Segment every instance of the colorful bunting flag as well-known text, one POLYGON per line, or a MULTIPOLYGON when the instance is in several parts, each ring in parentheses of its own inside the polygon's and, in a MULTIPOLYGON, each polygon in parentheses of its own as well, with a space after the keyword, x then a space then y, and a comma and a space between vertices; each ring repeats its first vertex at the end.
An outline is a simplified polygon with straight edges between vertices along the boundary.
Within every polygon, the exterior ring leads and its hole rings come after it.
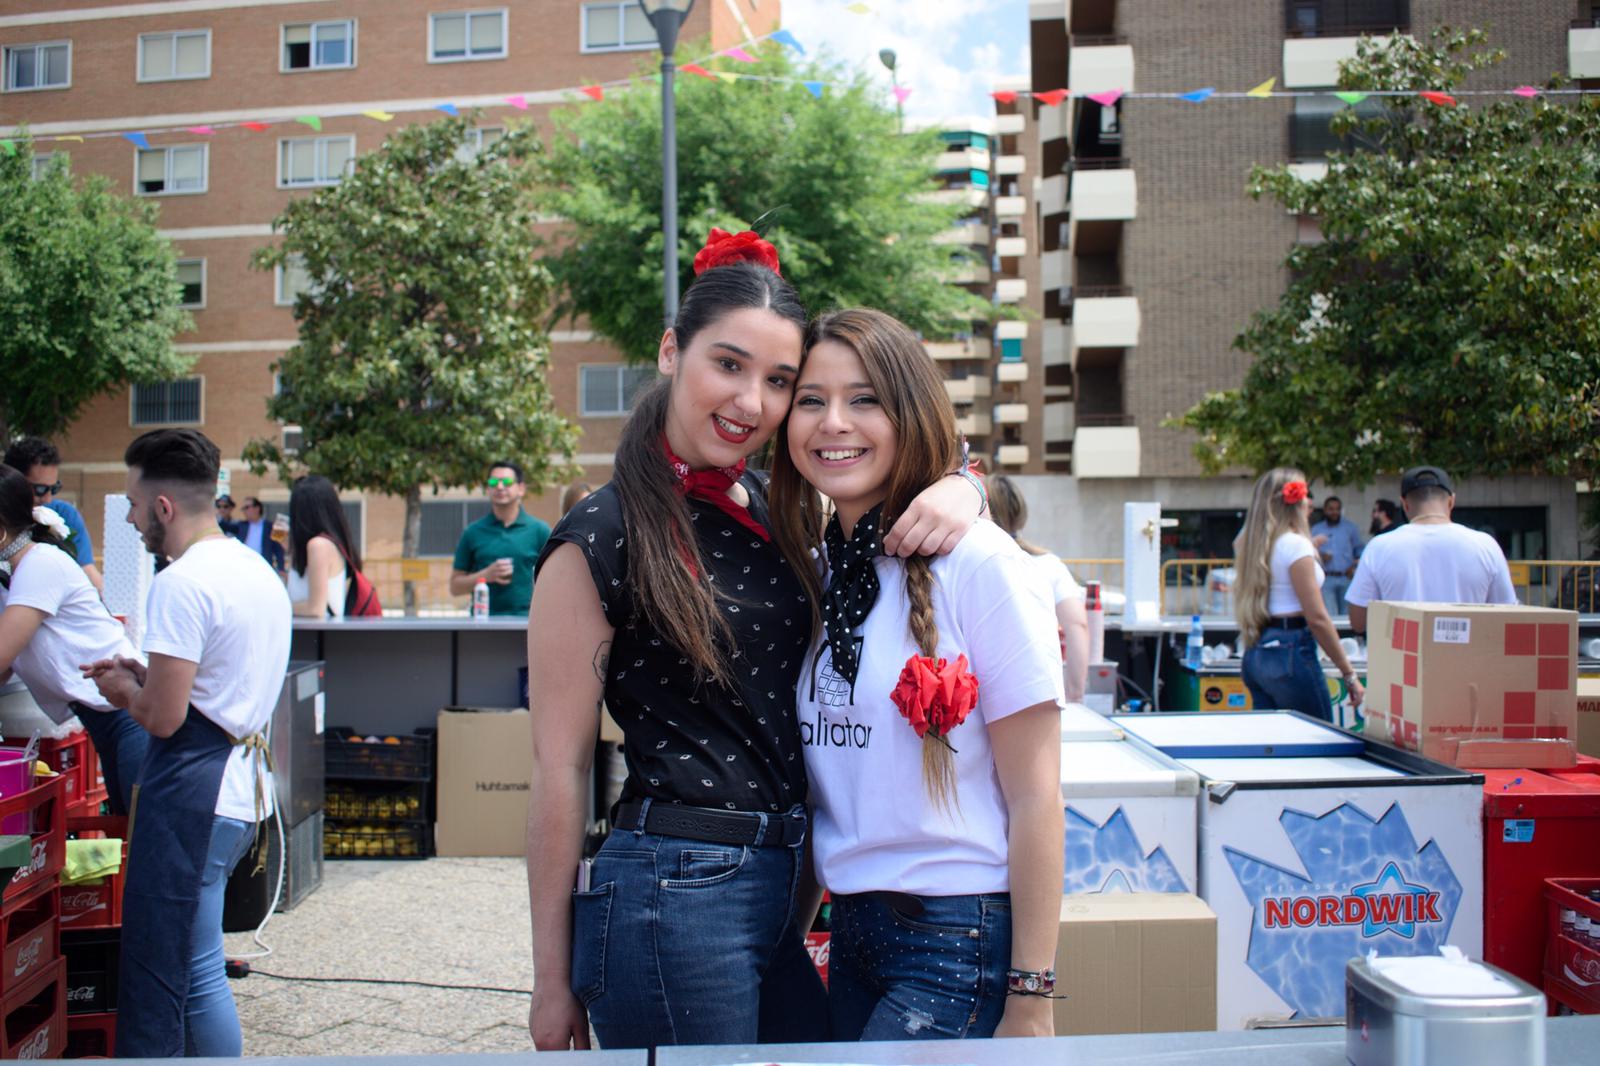
POLYGON ((739 75, 731 72, 727 72, 717 71, 714 76, 724 82, 730 84, 739 80, 739 75))
POLYGON ((898 104, 903 104, 912 92, 911 88, 903 86, 897 86, 893 88, 893 94, 898 104))
POLYGON ((801 55, 805 55, 806 51, 796 37, 787 29, 780 29, 770 34, 769 39, 792 48, 801 55))
POLYGON ((528 109, 528 104, 525 95, 521 94, 516 94, 505 98, 507 103, 519 110, 524 111, 528 109))
POLYGON ((69 142, 84 143, 84 137, 77 135, 59 135, 49 139, 56 141, 69 142))
POLYGON ((715 80, 716 76, 704 67, 696 63, 689 63, 684 65, 680 68, 682 72, 699 76, 708 79, 715 80))
POLYGON ((316 131, 320 132, 322 128, 322 121, 320 117, 315 115, 297 116, 294 121, 307 126, 316 131))
POLYGON ((717 53, 717 55, 726 57, 744 63, 753 63, 757 62, 755 57, 740 47, 733 47, 717 53))
POLYGON ((200 125, 198 126, 185 127, 185 131, 191 133, 204 136, 214 135, 215 131, 210 125, 200 125))
POLYGON ((865 15, 869 14, 873 11, 866 3, 856 2, 847 5, 846 10, 858 15, 865 15))
POLYGON ((1086 94, 1086 98, 1104 107, 1113 107, 1123 95, 1123 90, 1111 90, 1102 92, 1086 94))
POLYGON ((435 109, 445 113, 453 117, 459 117, 459 109, 452 103, 443 103, 445 104, 436 105, 435 109))
POLYGON ((8 139, 0 139, 0 150, 2 150, 8 155, 17 155, 17 148, 13 141, 8 139))
POLYGON ((253 131, 260 132, 267 131, 270 127, 268 123, 256 121, 246 121, 241 123, 242 127, 253 131))
POLYGON ((387 122, 392 121, 395 116, 391 113, 381 110, 374 109, 361 112, 364 116, 380 122, 387 122))
POLYGON ((1018 92, 1007 90, 998 90, 990 93, 991 97, 998 102, 1008 104, 1014 103, 1018 97, 1018 92))
POLYGON ((1179 94, 1177 98, 1187 101, 1196 103, 1205 101, 1215 94, 1216 90, 1213 86, 1179 94))
POLYGON ((602 87, 598 85, 591 85, 580 89, 581 92, 596 101, 601 101, 604 97, 604 91, 602 87))
POLYGON ((1524 85, 1513 90, 1514 94, 1524 98, 1532 98, 1540 95, 1540 90, 1535 87, 1524 85))
POLYGON ((1054 107, 1058 106, 1068 98, 1070 94, 1065 88, 1033 93, 1034 99, 1048 106, 1054 107))
POLYGON ((1248 91, 1245 96, 1253 98, 1270 98, 1273 89, 1275 85, 1276 80, 1275 76, 1269 78, 1264 82, 1248 91))
POLYGON ((1352 106, 1358 104, 1367 98, 1367 94, 1362 92, 1348 91, 1335 92, 1335 96, 1346 104, 1352 106))
POLYGON ((816 98, 821 100, 824 90, 824 84, 819 81, 805 81, 802 85, 816 98))
POLYGON ((143 132, 128 132, 122 134, 123 138, 127 139, 142 149, 149 149, 150 145, 146 136, 143 132))
POLYGON ((1457 100, 1448 94, 1436 91, 1422 91, 1418 94, 1424 99, 1438 106, 1453 107, 1457 106, 1457 100))

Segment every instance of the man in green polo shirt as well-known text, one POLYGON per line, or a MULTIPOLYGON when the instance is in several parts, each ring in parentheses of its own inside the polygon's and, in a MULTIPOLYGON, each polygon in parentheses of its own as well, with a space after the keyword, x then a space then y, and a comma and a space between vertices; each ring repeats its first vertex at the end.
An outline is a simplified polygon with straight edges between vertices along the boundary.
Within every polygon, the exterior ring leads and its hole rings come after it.
POLYGON ((525 491, 523 471, 517 463, 507 460, 493 463, 485 481, 492 512, 466 528, 458 543, 449 584, 452 595, 469 595, 480 578, 488 583, 491 615, 527 615, 531 598, 534 565, 550 536, 550 526, 524 512, 521 504, 525 491))

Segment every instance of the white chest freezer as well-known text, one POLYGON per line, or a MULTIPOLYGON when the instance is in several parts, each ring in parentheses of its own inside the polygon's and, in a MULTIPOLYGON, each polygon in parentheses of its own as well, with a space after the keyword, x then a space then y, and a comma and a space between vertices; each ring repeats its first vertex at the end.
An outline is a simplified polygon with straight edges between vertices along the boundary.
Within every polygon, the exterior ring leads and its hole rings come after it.
POLYGON ((1345 1010, 1345 962, 1373 950, 1384 956, 1434 954, 1446 943, 1481 958, 1483 922, 1481 805, 1483 778, 1337 729, 1295 712, 1256 713, 1188 713, 1118 716, 1112 720, 1201 775, 1199 810, 1199 892, 1218 916, 1218 1029, 1241 1029, 1259 1021, 1341 1017, 1345 1010))
POLYGON ((1197 879, 1197 832, 1198 774, 1136 740, 1064 741, 1061 746, 1061 787, 1066 816, 1064 893, 1139 892, 1196 892, 1197 879))
POLYGON ((1061 741, 1119 740, 1124 736, 1124 731, 1105 716, 1080 703, 1067 703, 1061 713, 1061 741))

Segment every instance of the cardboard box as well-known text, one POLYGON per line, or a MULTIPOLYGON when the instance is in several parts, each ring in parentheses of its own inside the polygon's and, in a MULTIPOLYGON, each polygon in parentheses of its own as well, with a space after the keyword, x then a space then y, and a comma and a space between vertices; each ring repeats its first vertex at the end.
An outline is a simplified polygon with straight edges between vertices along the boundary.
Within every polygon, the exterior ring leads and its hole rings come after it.
POLYGON ((526 851, 526 821, 532 767, 531 718, 527 709, 473 708, 444 708, 438 715, 438 755, 436 853, 441 856, 522 856, 526 851))
POLYGON ((1577 683, 1576 696, 1576 740, 1578 753, 1600 758, 1600 679, 1580 678, 1577 683))
POLYGON ((1377 602, 1372 605, 1368 630, 1368 730, 1434 760, 1462 767, 1568 767, 1575 762, 1577 634, 1576 612, 1517 606, 1377 602))
POLYGON ((1217 1025, 1217 926, 1214 912, 1196 895, 1185 893, 1064 895, 1061 905, 1058 947, 1056 952, 1057 994, 1067 996, 1053 1004, 1056 1035, 1209 1031, 1217 1025))

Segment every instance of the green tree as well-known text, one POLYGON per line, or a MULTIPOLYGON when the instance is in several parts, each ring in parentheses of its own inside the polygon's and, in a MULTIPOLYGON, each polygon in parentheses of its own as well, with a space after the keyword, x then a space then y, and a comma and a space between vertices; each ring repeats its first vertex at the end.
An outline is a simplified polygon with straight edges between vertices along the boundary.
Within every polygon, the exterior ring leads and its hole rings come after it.
POLYGON ((33 143, 24 133, 0 153, 0 323, 0 363, 5 369, 6 386, 0 389, 0 442, 19 434, 56 435, 67 429, 94 397, 134 382, 149 382, 179 376, 191 363, 173 350, 172 336, 193 326, 190 317, 179 308, 181 294, 172 247, 155 229, 157 206, 118 195, 102 175, 74 181, 62 156, 36 180, 32 177, 33 143))
MULTIPOLYGON (((1328 175, 1320 181, 1299 181, 1284 167, 1255 170, 1249 190, 1320 222, 1323 242, 1296 246, 1286 259, 1292 279, 1280 303, 1256 314, 1234 345, 1257 358, 1240 389, 1210 395, 1176 422, 1200 433, 1196 453, 1209 470, 1238 465, 1258 470, 1289 461, 1332 483, 1362 482, 1425 460, 1462 474, 1543 473, 1581 477, 1600 475, 1600 100, 1593 96, 1459 97, 1459 106, 1441 106, 1410 94, 1381 97, 1377 115, 1347 109, 1334 119, 1333 132, 1351 137, 1357 150, 1331 156, 1328 175)), ((1341 73, 1342 91, 1451 90, 1503 59, 1480 32, 1443 29, 1425 43, 1403 36, 1364 41, 1341 73)))
POLYGON ((531 490, 538 492, 568 474, 577 431, 555 411, 546 379, 551 276, 539 260, 531 189, 539 145, 531 129, 518 126, 476 151, 472 145, 474 115, 403 128, 358 162, 340 183, 293 202, 273 223, 284 239, 254 256, 257 267, 299 270, 311 282, 295 301, 300 340, 275 366, 283 388, 267 403, 270 417, 302 428, 299 451, 285 455, 272 440, 251 441, 244 454, 258 474, 274 463, 285 481, 300 467, 322 473, 338 485, 404 497, 406 505, 403 554, 414 557, 420 537, 422 491, 478 484, 492 460, 509 457, 523 464, 531 490))
MULTIPOLYGON (((866 78, 822 63, 797 64, 776 44, 761 47, 756 65, 724 62, 731 69, 778 80, 727 83, 679 73, 677 95, 681 286, 692 281, 692 261, 712 225, 738 231, 771 212, 761 230, 779 249, 785 275, 811 310, 864 304, 888 311, 929 337, 949 337, 992 315, 992 306, 945 281, 967 252, 933 240, 972 208, 929 201, 920 195, 936 189, 934 161, 940 149, 936 131, 898 135, 894 111, 885 107, 866 78), (803 82, 827 83, 816 98, 803 82)), ((653 360, 662 331, 661 121, 659 83, 646 79, 593 103, 556 111, 554 135, 540 165, 547 209, 570 223, 570 240, 548 260, 561 288, 560 314, 579 314, 633 360, 653 360)))

